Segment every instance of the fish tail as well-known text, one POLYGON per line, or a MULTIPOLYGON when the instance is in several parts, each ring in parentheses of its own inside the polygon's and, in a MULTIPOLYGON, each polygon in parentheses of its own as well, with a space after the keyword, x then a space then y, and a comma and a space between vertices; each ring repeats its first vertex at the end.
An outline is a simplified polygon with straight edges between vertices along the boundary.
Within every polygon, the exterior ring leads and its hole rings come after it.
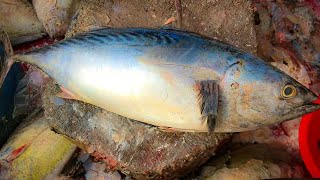
POLYGON ((1 87, 9 70, 12 65, 14 61, 10 58, 13 54, 13 51, 9 37, 5 31, 0 27, 0 87, 1 87))

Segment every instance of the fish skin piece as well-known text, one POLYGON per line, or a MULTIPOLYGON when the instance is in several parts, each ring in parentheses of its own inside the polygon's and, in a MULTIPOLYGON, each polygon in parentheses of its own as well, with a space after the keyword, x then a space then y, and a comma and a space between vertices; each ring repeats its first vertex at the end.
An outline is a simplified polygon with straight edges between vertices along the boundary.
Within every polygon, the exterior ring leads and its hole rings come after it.
POLYGON ((38 19, 34 10, 31 3, 26 0, 0 0, 0 25, 8 34, 11 40, 13 45, 19 44, 25 42, 30 41, 41 38, 46 34, 44 28, 38 19))
POLYGON ((106 28, 90 31, 48 46, 22 54, 16 54, 2 62, 0 81, 1 83, 6 69, 12 61, 20 61, 32 64, 40 68, 80 100, 97 106, 123 116, 157 126, 169 127, 184 131, 208 131, 211 126, 210 132, 235 132, 251 130, 267 125, 295 118, 319 109, 319 105, 310 103, 318 98, 305 87, 284 73, 250 54, 222 42, 206 38, 196 34, 174 29, 146 29, 142 28, 110 29, 106 28), (280 95, 282 89, 286 84, 291 84, 297 89, 297 96, 291 99, 284 99, 280 95))

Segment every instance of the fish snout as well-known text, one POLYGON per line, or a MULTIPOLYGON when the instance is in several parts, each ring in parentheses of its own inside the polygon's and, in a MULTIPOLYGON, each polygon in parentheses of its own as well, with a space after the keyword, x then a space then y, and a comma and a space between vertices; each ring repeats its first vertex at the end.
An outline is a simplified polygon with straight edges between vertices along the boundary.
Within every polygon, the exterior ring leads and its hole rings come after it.
POLYGON ((285 110, 283 113, 286 120, 291 120, 297 118, 295 117, 300 117, 309 113, 316 111, 320 109, 320 105, 319 101, 315 102, 311 102, 304 104, 300 106, 295 107, 285 110))

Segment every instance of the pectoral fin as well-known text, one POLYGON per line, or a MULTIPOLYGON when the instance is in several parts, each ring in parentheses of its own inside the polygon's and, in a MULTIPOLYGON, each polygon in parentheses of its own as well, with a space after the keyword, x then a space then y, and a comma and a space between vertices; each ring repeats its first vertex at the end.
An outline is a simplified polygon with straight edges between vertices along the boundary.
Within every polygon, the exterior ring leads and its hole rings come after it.
MULTIPOLYGON (((181 64, 166 62, 162 59, 152 58, 144 58, 146 57, 140 59, 140 62, 150 68, 150 71, 156 72, 169 84, 173 86, 183 83, 187 85, 193 86, 194 90, 198 95, 198 102, 201 114, 201 118, 202 122, 207 122, 209 132, 213 132, 215 128, 218 110, 218 83, 220 79, 218 74, 212 69, 208 67, 194 66, 189 65, 185 64, 181 64)), ((179 129, 179 131, 184 131, 186 130, 179 129)), ((179 128, 175 128, 176 130, 179 128)))
POLYGON ((64 99, 79 100, 81 99, 78 98, 72 93, 66 89, 62 87, 60 87, 60 88, 62 92, 58 93, 56 96, 64 99))
POLYGON ((216 81, 212 80, 204 80, 200 81, 196 81, 196 89, 198 92, 198 100, 201 114, 203 122, 207 122, 207 124, 209 132, 213 132, 215 128, 216 124, 216 120, 218 111, 218 85, 216 81))

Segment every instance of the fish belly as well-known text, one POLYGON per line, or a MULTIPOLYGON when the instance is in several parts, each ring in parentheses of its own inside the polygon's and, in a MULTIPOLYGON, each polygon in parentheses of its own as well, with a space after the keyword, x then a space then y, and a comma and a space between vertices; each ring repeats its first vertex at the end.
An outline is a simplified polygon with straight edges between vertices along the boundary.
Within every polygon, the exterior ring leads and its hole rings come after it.
MULTIPOLYGON (((194 80, 188 78, 178 74, 174 69, 170 70, 142 63, 143 55, 132 50, 128 50, 110 49, 96 53, 89 53, 73 54, 71 61, 72 72, 67 73, 72 77, 63 83, 66 88, 72 92, 82 100, 89 103, 123 116, 150 124, 158 126, 170 127, 188 131, 207 131, 207 124, 201 121, 201 114, 198 102, 198 95, 194 87, 194 80)), ((66 79, 64 76, 60 78, 66 79)))

